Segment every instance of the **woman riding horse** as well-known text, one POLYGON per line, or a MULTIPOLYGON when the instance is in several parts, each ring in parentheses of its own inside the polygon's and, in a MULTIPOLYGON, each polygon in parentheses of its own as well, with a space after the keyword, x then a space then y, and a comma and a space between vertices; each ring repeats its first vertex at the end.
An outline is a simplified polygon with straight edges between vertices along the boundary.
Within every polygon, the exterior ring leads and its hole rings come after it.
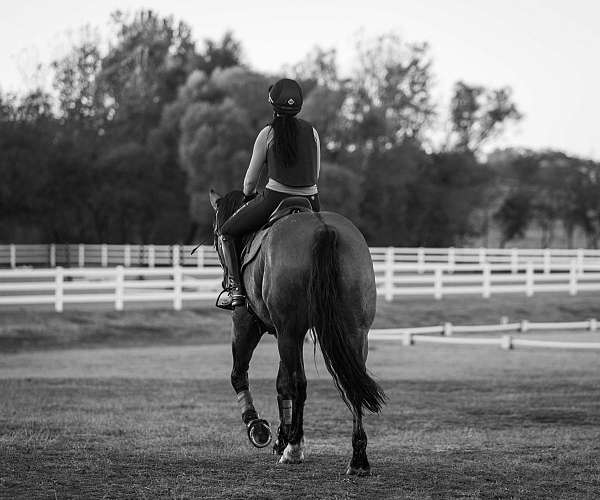
POLYGON ((279 359, 276 388, 280 421, 273 450, 281 455, 280 463, 294 464, 304 461, 304 409, 307 393, 307 382, 304 370, 303 347, 306 333, 311 330, 320 347, 325 364, 353 417, 352 454, 346 473, 364 475, 371 471, 366 452, 367 438, 362 421, 364 411, 379 412, 385 401, 385 393, 367 371, 368 333, 374 318, 376 306, 376 284, 369 248, 362 234, 351 221, 336 212, 319 212, 317 184, 319 172, 319 141, 317 133, 310 124, 294 117, 302 106, 302 92, 296 81, 285 79, 277 82, 269 91, 269 99, 274 111, 273 122, 259 133, 244 183, 244 191, 233 191, 222 196, 211 189, 210 200, 215 212, 215 233, 220 259, 227 269, 232 315, 232 346, 233 364, 231 380, 250 442, 256 447, 266 447, 271 441, 270 425, 256 410, 250 390, 248 371, 253 352, 264 333, 275 334, 279 359), (245 301, 234 239, 262 226, 280 202, 290 195, 307 197, 314 211, 293 213, 277 220, 265 235, 254 258, 247 263, 243 272, 243 283, 250 308, 240 307, 245 301), (261 168, 266 161, 269 179, 263 194, 255 194, 261 168))
POLYGON ((269 88, 268 99, 273 109, 273 121, 260 131, 255 142, 249 166, 245 176, 243 190, 245 196, 244 203, 219 229, 219 242, 222 252, 227 279, 228 299, 224 302, 218 303, 220 307, 232 309, 246 303, 241 281, 238 257, 236 249, 238 239, 245 234, 258 229, 266 223, 271 213, 283 199, 289 196, 302 196, 308 199, 314 211, 320 211, 317 184, 320 167, 320 145, 318 133, 310 123, 294 116, 301 110, 303 99, 301 87, 296 81, 289 79, 282 79, 269 88), (265 162, 268 170, 268 182, 263 192, 256 194, 256 187, 265 162))

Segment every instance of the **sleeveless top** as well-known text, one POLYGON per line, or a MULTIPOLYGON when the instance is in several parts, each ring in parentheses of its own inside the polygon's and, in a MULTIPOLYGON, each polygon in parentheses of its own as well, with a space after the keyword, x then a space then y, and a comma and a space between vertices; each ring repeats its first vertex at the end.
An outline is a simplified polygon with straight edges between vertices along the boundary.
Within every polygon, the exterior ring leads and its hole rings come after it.
POLYGON ((304 120, 296 118, 298 129, 298 149, 296 161, 290 165, 284 165, 279 162, 274 152, 272 143, 267 145, 267 166, 269 178, 274 180, 283 185, 293 187, 307 187, 314 186, 317 182, 318 177, 317 166, 317 157, 318 153, 312 125, 304 120))

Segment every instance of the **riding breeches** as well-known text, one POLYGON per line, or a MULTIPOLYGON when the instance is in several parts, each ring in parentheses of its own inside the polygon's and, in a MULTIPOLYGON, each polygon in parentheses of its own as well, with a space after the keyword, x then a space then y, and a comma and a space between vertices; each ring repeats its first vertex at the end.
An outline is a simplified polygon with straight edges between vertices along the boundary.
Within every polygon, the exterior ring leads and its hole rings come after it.
MULTIPOLYGON (((240 207, 221 227, 219 233, 226 236, 238 237, 261 228, 268 220, 272 212, 279 204, 284 199, 290 196, 298 196, 285 193, 266 189, 260 193, 256 197, 240 207)), ((309 200, 314 212, 320 211, 320 206, 318 194, 303 196, 309 200)))

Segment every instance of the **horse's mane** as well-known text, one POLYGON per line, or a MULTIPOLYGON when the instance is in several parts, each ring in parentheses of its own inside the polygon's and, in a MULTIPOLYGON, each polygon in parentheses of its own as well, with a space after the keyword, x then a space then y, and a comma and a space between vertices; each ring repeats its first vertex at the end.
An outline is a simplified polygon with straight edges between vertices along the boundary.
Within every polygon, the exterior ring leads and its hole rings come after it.
POLYGON ((235 190, 226 194, 218 200, 217 205, 218 208, 217 213, 217 227, 220 228, 229 217, 243 204, 244 194, 241 190, 235 190))

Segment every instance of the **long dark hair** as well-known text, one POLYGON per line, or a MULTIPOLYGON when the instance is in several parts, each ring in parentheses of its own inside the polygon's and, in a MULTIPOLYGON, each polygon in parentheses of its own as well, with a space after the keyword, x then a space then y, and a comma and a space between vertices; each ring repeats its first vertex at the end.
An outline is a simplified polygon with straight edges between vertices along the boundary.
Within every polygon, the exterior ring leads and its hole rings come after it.
POLYGON ((298 149, 297 139, 298 133, 298 128, 297 119, 292 116, 284 114, 279 114, 275 113, 272 121, 270 125, 273 131, 273 149, 275 156, 280 163, 287 167, 293 165, 297 159, 298 149))

